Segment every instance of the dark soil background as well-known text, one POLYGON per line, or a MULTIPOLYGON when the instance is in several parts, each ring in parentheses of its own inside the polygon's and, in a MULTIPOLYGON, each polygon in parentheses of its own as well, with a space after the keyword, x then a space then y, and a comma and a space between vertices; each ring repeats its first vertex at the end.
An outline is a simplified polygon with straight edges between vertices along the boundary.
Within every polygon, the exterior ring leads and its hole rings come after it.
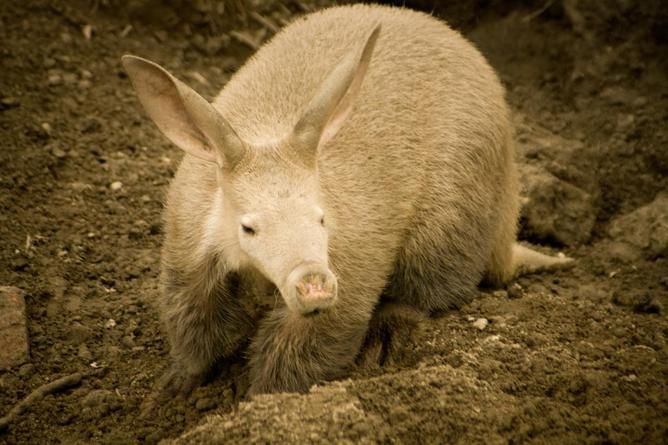
POLYGON ((120 55, 131 52, 157 61, 211 99, 255 48, 293 17, 332 2, 322 1, 80 1, 2 0, 0 10, 0 286, 17 286, 26 292, 30 361, 0 372, 0 417, 42 384, 79 371, 84 377, 78 386, 36 400, 0 434, 0 443, 153 443, 189 432, 182 442, 409 443, 668 443, 668 325, 664 309, 668 301, 668 9, 662 1, 413 1, 406 4, 438 14, 474 41, 499 73, 516 117, 526 200, 522 237, 577 258, 574 269, 520 278, 506 290, 483 289, 473 304, 422 323, 380 368, 351 370, 351 379, 320 386, 307 395, 273 395, 240 402, 236 383, 243 370, 242 358, 188 398, 171 400, 150 416, 140 417, 140 408, 167 363, 168 346, 161 334, 156 309, 162 202, 165 189, 182 156, 144 116, 120 64, 120 55))

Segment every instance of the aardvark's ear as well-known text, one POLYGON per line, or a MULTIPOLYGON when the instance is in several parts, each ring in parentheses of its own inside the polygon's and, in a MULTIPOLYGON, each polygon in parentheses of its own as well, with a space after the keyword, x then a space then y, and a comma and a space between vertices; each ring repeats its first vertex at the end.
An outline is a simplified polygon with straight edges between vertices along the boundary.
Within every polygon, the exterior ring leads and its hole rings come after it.
POLYGON ((371 59, 373 51, 381 29, 381 25, 377 24, 365 40, 362 46, 344 57, 329 74, 310 101, 303 114, 294 128, 292 136, 295 141, 294 146, 299 158, 306 162, 310 163, 316 159, 319 149, 332 139, 342 125, 351 110, 353 102, 359 91, 371 59))
POLYGON ((157 64, 142 58, 130 55, 122 56, 122 62, 145 110, 161 131, 175 144, 187 152, 201 159, 218 163, 231 170, 243 157, 246 150, 245 145, 218 111, 201 96, 157 64))

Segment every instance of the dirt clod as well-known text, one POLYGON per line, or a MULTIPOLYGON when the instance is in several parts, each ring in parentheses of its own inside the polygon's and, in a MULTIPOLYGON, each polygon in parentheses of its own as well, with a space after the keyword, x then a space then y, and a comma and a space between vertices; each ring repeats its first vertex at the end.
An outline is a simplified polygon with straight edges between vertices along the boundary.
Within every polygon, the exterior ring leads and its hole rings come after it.
POLYGON ((485 318, 477 318, 472 324, 475 328, 481 331, 485 329, 489 323, 489 322, 490 321, 485 318))
POLYGON ((524 294, 524 290, 520 284, 518 283, 514 283, 507 289, 507 294, 509 298, 514 299, 522 298, 524 294))
POLYGON ((661 193, 651 202, 627 214, 614 219, 611 223, 609 229, 610 236, 632 248, 640 251, 650 258, 655 258, 659 256, 668 256, 668 193, 661 193))
POLYGON ((24 294, 23 290, 16 287, 6 286, 0 286, 0 369, 8 369, 22 364, 29 360, 29 347, 27 330, 26 309, 24 294))

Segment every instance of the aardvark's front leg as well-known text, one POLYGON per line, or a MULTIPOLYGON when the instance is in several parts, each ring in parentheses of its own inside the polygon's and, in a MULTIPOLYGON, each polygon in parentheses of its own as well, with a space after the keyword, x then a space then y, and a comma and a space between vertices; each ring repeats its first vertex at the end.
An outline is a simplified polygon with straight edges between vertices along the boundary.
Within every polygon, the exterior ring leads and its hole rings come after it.
POLYGON ((369 315, 365 313, 355 313, 337 306, 317 314, 304 316, 290 311, 286 307, 276 309, 263 320, 251 347, 249 395, 272 392, 307 392, 312 384, 341 376, 353 362, 359 350, 367 328, 369 315))
MULTIPOLYGON (((239 304, 240 295, 238 276, 231 274, 221 274, 217 276, 210 270, 203 270, 188 274, 167 269, 163 271, 162 281, 164 294, 161 306, 161 318, 170 342, 171 367, 164 375, 159 385, 159 391, 165 395, 172 395, 176 393, 188 393, 203 382, 215 363, 219 360, 234 354, 254 330, 254 322, 239 304)), ((207 269, 212 269, 216 265, 208 265, 207 269)))

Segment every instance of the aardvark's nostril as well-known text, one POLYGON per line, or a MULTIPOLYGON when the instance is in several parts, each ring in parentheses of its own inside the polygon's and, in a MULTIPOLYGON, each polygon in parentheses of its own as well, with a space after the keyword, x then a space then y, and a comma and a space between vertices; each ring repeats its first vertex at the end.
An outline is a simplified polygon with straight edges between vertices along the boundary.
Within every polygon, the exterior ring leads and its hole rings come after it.
POLYGON ((324 265, 314 262, 304 262, 296 267, 287 278, 285 291, 283 294, 289 307, 303 314, 309 314, 316 310, 325 309, 335 305, 337 298, 337 280, 333 273, 324 265))
POLYGON ((328 285, 326 276, 318 274, 307 274, 297 285, 297 290, 300 296, 307 299, 324 299, 332 297, 332 294, 334 290, 332 285, 328 285))

